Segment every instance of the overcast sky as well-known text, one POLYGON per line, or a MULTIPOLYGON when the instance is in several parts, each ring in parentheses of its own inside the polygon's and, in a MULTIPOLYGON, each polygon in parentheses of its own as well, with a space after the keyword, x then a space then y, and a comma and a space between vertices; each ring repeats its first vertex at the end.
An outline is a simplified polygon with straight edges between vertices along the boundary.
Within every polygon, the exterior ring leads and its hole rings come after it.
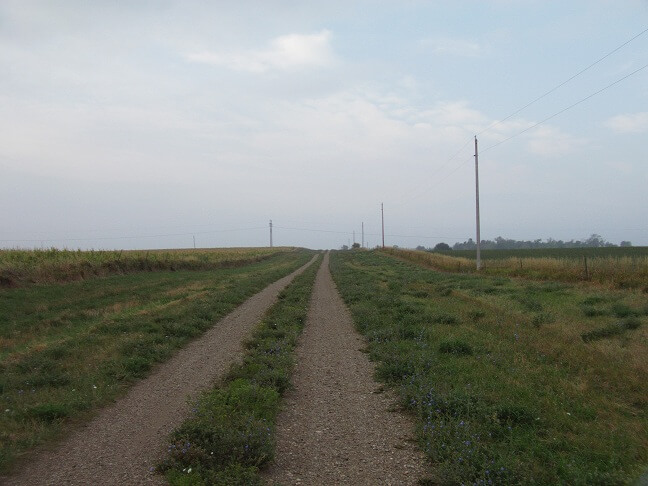
POLYGON ((596 232, 609 241, 648 245, 648 68, 623 78, 648 64, 648 33, 643 34, 553 92, 499 124, 492 126, 574 75, 648 28, 648 0, 313 1, 1 0, 0 11, 0 247, 172 248, 196 246, 267 246, 269 219, 274 220, 274 244, 333 249, 359 238, 363 221, 368 245, 379 244, 381 201, 385 206, 386 243, 404 246, 451 244, 474 236, 474 135, 479 134, 482 237, 582 239, 596 232), (618 80, 615 85, 534 128, 529 128, 618 80))

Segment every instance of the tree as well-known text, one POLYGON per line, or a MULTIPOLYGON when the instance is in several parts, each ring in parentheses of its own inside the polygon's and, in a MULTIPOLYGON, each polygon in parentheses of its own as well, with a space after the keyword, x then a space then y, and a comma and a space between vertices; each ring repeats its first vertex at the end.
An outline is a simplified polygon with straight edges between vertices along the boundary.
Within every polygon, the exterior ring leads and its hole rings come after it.
POLYGON ((444 242, 439 242, 434 248, 435 251, 447 251, 452 249, 448 244, 444 242))
POLYGON ((346 245, 342 245, 341 249, 343 250, 347 250, 350 248, 346 245))
POLYGON ((360 247, 360 243, 355 242, 355 243, 352 244, 352 248, 355 249, 361 248, 360 247))
POLYGON ((621 247, 631 247, 632 245, 633 244, 629 241, 622 241, 620 244, 621 247))
POLYGON ((605 246, 605 240, 603 240, 601 236, 596 234, 592 234, 585 242, 586 246, 591 247, 601 247, 605 246))
POLYGON ((424 246, 420 245, 419 244, 416 248, 416 250, 420 251, 424 251, 427 249, 424 246))

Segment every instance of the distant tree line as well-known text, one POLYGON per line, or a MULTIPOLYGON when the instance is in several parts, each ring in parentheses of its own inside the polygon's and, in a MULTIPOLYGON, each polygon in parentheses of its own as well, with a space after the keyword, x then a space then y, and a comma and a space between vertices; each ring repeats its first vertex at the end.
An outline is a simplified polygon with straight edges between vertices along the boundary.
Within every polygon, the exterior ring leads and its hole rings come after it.
MULTIPOLYGON (((499 236, 493 240, 481 240, 481 249, 499 249, 503 250, 518 249, 564 248, 588 248, 611 247, 628 247, 632 246, 631 241, 623 241, 618 245, 608 242, 599 235, 594 234, 583 240, 573 240, 566 241, 549 238, 545 241, 541 239, 532 240, 521 240, 507 239, 499 236)), ((432 248, 426 248, 420 245, 416 248, 417 250, 430 251, 465 250, 476 250, 476 242, 471 238, 467 241, 460 243, 456 243, 451 247, 446 243, 440 243, 432 248)))

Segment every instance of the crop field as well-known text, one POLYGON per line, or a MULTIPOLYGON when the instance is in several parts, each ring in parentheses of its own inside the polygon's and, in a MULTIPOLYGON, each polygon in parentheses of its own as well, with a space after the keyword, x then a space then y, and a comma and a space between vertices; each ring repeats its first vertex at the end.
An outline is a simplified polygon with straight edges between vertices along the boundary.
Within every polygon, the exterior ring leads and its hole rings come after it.
POLYGON ((7 470, 24 452, 61 435, 70 425, 86 419, 95 411, 123 394, 134 381, 147 375, 153 364, 167 360, 174 351, 203 332, 253 294, 307 262, 314 253, 305 250, 230 249, 213 251, 135 252, 60 252, 0 252, 2 267, 19 276, 20 286, 0 288, 0 462, 0 470, 7 470), (124 261, 131 263, 103 277, 78 280, 79 272, 71 282, 68 274, 60 279, 61 268, 100 268, 124 261), (137 271, 142 260, 150 266, 142 269, 155 271, 137 271))
MULTIPOLYGON (((482 266, 480 273, 485 275, 571 282, 592 282, 609 287, 640 289, 648 293, 648 256, 644 247, 639 248, 592 248, 582 253, 583 249, 545 250, 490 250, 482 252, 482 266), (619 250, 610 253, 609 250, 619 250)), ((475 252, 462 251, 432 252, 386 248, 386 253, 442 271, 461 273, 473 273, 475 269, 475 252)))
POLYGON ((352 313, 357 329, 368 339, 368 353, 377 365, 376 377, 398 392, 402 408, 415 417, 418 441, 436 473, 428 484, 557 484, 590 485, 633 484, 648 468, 648 301, 644 292, 551 281, 538 281, 497 276, 437 272, 425 267, 428 262, 411 263, 399 252, 392 252, 398 259, 381 252, 350 251, 333 253, 330 267, 339 290, 352 313))
POLYGON ((267 258, 279 252, 294 251, 294 248, 234 248, 170 250, 130 251, 83 251, 61 250, 53 248, 45 250, 0 250, 0 288, 39 283, 64 282, 114 274, 120 274, 141 271, 172 270, 206 270, 230 266, 242 265, 267 258))
MULTIPOLYGON (((548 258, 581 260, 585 257, 590 258, 637 258, 648 257, 648 247, 586 247, 582 248, 550 248, 499 250, 495 249, 481 250, 481 258, 487 260, 517 258, 548 258)), ((453 256, 476 259, 476 251, 472 250, 451 250, 436 252, 449 256, 453 256)))

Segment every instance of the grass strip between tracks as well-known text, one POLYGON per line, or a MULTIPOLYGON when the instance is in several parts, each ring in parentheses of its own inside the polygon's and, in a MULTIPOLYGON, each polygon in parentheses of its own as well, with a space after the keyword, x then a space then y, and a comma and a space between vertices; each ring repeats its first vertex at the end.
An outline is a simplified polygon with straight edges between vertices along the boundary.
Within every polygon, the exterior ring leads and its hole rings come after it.
POLYGON ((613 485, 632 484, 648 466, 648 335, 646 295, 639 291, 614 291, 553 282, 538 282, 436 272, 377 252, 351 251, 331 253, 331 268, 335 282, 351 312, 358 330, 368 338, 370 357, 377 362, 377 378, 399 391, 403 407, 415 415, 420 446, 431 462, 436 476, 429 479, 429 484, 538 484, 613 485))
POLYGON ((290 376, 295 363, 294 351, 306 319, 316 273, 321 262, 321 257, 279 295, 279 300, 268 312, 246 345, 247 351, 242 362, 234 365, 219 386, 202 394, 192 405, 192 415, 171 434, 167 457, 159 467, 172 485, 200 485, 204 484, 245 485, 261 484, 259 469, 273 459, 275 442, 275 424, 281 397, 290 386, 290 376))

